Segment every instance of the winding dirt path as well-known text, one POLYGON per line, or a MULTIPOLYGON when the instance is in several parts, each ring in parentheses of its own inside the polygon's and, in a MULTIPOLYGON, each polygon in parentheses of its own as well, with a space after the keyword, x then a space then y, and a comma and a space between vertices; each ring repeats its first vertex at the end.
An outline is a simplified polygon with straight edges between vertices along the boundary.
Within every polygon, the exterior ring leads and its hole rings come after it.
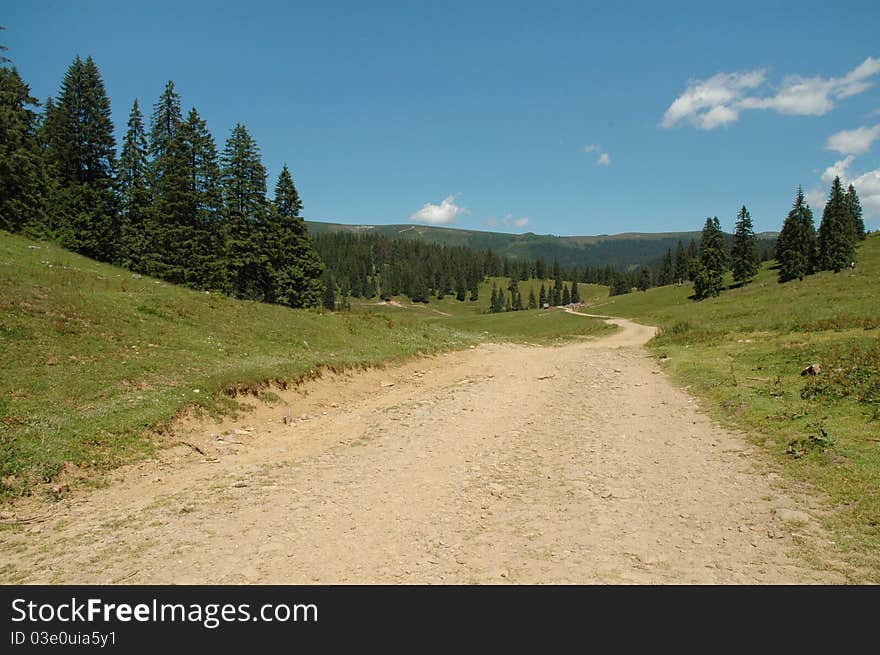
POLYGON ((756 583, 843 582, 841 575, 808 566, 797 554, 804 548, 815 551, 826 541, 813 518, 819 509, 780 490, 768 460, 736 434, 712 424, 685 392, 673 386, 642 348, 654 329, 613 318, 622 330, 601 339, 556 347, 493 344, 369 372, 327 377, 282 394, 282 404, 259 404, 242 419, 213 424, 190 421, 179 426, 177 436, 205 453, 185 445, 163 450, 160 459, 119 470, 110 486, 64 500, 50 520, 0 532, 0 580, 5 582, 136 583, 756 583))

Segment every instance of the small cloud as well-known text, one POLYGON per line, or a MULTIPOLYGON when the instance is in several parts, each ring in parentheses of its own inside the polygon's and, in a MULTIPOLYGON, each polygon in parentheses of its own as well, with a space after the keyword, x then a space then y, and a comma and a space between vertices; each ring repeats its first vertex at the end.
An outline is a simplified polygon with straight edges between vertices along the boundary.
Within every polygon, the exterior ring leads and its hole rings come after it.
POLYGON ((447 197, 438 205, 427 203, 419 210, 409 217, 411 221, 434 225, 450 224, 454 222, 456 217, 463 214, 468 214, 469 210, 456 204, 454 196, 451 195, 447 197))
POLYGON ((601 146, 597 144, 592 144, 584 146, 584 152, 589 153, 600 150, 601 146))
POLYGON ((602 152, 597 161, 598 165, 606 166, 610 166, 610 157, 608 153, 602 152))
POLYGON ((809 206, 813 209, 814 215, 817 211, 821 213, 825 203, 825 192, 820 188, 815 188, 805 192, 805 198, 809 206))
POLYGON ((880 139, 880 124, 870 127, 861 127, 851 130, 838 132, 830 137, 827 142, 826 149, 833 150, 845 155, 858 155, 867 153, 875 140, 880 139))
POLYGON ((506 214, 503 218, 499 219, 492 217, 485 219, 485 225, 489 227, 509 227, 513 226, 519 228, 527 226, 530 218, 524 217, 514 219, 512 214, 506 214))
POLYGON ((847 179, 847 171, 855 158, 853 155, 848 155, 847 157, 834 163, 825 170, 821 176, 822 181, 830 185, 836 177, 840 177, 842 181, 847 179))

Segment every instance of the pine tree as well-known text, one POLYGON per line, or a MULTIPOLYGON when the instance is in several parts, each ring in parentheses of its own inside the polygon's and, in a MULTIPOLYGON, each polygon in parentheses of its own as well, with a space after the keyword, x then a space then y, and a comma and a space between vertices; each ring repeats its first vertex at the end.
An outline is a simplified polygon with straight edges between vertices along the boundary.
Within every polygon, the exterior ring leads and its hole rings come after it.
POLYGON ((299 215, 303 207, 288 168, 285 163, 279 176, 275 189, 273 209, 269 214, 272 231, 267 242, 269 263, 273 277, 274 294, 276 301, 294 307, 316 307, 321 298, 321 277, 324 267, 315 249, 304 221, 299 215))
POLYGON ((642 292, 646 292, 651 285, 651 273, 649 268, 642 266, 640 270, 639 281, 639 288, 642 292))
POLYGON ((323 294, 322 303, 324 308, 330 311, 335 311, 336 307, 336 286, 332 275, 327 274, 323 278, 322 284, 323 288, 323 294))
POLYGON ((118 187, 120 208, 120 238, 119 259, 121 264, 134 270, 144 271, 144 258, 147 246, 145 216, 149 201, 147 185, 148 165, 148 147, 143 118, 136 98, 129 116, 127 132, 124 139, 119 162, 118 187))
MULTIPOLYGON (((37 113, 30 108, 37 105, 37 100, 30 95, 30 89, 21 78, 15 68, 0 67, 0 229, 16 232, 29 227, 29 231, 38 233, 42 231, 45 206, 44 190, 46 186, 46 178, 37 138, 37 113)), ((0 64, 6 59, 0 57, 0 64)))
POLYGON ((660 268, 657 281, 659 286, 664 286, 670 284, 673 280, 673 271, 674 267, 672 250, 668 248, 661 262, 660 268))
POLYGON ((466 301, 467 291, 464 275, 460 274, 457 278, 456 283, 456 299, 459 301, 466 301))
POLYGON ((578 286, 576 279, 572 283, 571 292, 571 296, 570 300, 572 304, 580 304, 580 298, 578 286))
POLYGON ((571 302, 570 291, 568 285, 564 283, 563 290, 561 299, 562 305, 568 306, 571 302))
POLYGON ((150 139, 150 152, 155 166, 153 171, 154 177, 161 177, 163 170, 163 159, 168 153, 172 140, 183 121, 179 94, 175 90, 174 81, 168 81, 162 94, 154 106, 151 122, 150 139))
POLYGON ((817 249, 817 238, 813 220, 812 212, 805 200, 802 188, 798 187, 794 204, 785 221, 775 246, 777 260, 779 264, 778 282, 783 283, 796 278, 801 280, 807 275, 812 273, 816 269, 817 249))
POLYGON ((758 272, 760 260, 757 238, 754 232, 751 216, 744 205, 738 214, 731 249, 731 258, 734 282, 745 283, 752 279, 758 272))
POLYGON ((228 232, 227 253, 227 276, 233 295, 240 298, 263 300, 272 295, 272 277, 269 269, 263 241, 267 210, 266 191, 266 171, 262 163, 258 146, 243 124, 236 124, 226 144, 221 158, 222 166, 222 179, 225 219, 228 232))
POLYGON ((498 294, 496 285, 493 283, 491 295, 490 300, 489 312, 493 313, 497 312, 498 294))
POLYGON ((538 308, 537 302, 533 288, 530 288, 528 304, 528 308, 530 311, 538 308))
POLYGON ((55 177, 47 210, 53 213, 53 230, 62 245, 87 256, 104 261, 114 261, 117 232, 114 186, 115 168, 115 142, 110 105, 99 70, 90 56, 84 62, 78 55, 65 74, 58 100, 46 117, 47 156, 50 173, 55 177))
POLYGON ((471 286, 470 293, 470 301, 477 301, 479 297, 478 283, 475 279, 471 286))
POLYGON ((864 240, 866 237, 866 231, 859 199, 854 186, 850 183, 846 195, 846 202, 853 221, 854 231, 858 240, 864 240))
POLYGON ((543 281, 540 287, 539 298, 539 305, 542 310, 547 302, 548 303, 546 290, 543 281))
POLYGON ((850 213, 849 205, 838 176, 833 181, 829 199, 825 207, 818 234, 819 252, 819 262, 822 269, 838 272, 848 265, 854 260, 856 233, 853 219, 850 213))
POLYGON ((694 287, 696 300, 701 300, 708 297, 718 296, 723 287, 723 275, 728 267, 728 258, 727 247, 717 217, 708 218, 702 232, 699 255, 699 265, 695 270, 694 287))
POLYGON ((683 284, 686 279, 688 279, 688 255, 682 242, 678 241, 676 250, 675 261, 673 269, 673 276, 672 281, 676 284, 683 284))

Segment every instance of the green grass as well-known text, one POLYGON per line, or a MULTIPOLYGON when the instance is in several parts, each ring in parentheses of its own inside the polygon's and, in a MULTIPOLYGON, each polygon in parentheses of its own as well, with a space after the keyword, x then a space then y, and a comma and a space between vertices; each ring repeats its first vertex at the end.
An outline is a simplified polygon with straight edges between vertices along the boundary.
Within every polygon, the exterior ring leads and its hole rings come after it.
POLYGON ((420 353, 462 347, 477 340, 477 336, 409 317, 373 313, 329 314, 233 300, 223 296, 186 290, 84 258, 56 247, 0 232, 0 496, 26 493, 38 481, 51 481, 67 462, 99 471, 152 453, 156 443, 149 430, 162 426, 189 405, 213 412, 231 411, 236 403, 226 392, 236 389, 256 389, 268 380, 294 381, 322 367, 361 367, 420 353))
POLYGON ((749 433, 755 442, 770 450, 793 479, 810 483, 828 499, 836 542, 858 564, 872 571, 872 580, 880 582, 880 344, 880 235, 874 234, 860 245, 856 270, 837 273, 826 272, 781 285, 776 280, 776 271, 765 266, 755 281, 743 287, 724 291, 720 297, 696 303, 688 299, 692 286, 662 288, 611 298, 601 311, 661 326, 663 332, 649 344, 677 380, 706 401, 716 417, 749 433), (800 376, 802 369, 815 362, 823 369, 819 376, 800 376), (823 441, 823 430, 831 441, 823 441))
POLYGON ((478 302, 461 303, 452 298, 429 305, 453 316, 447 317, 427 309, 363 306, 351 312, 328 313, 289 309, 183 289, 85 258, 51 245, 0 232, 0 499, 32 492, 40 482, 52 482, 70 462, 88 475, 150 455, 157 446, 156 432, 190 406, 216 415, 236 410, 235 391, 255 391, 271 402, 278 398, 263 388, 269 380, 285 384, 309 376, 322 367, 337 369, 369 366, 404 357, 462 347, 485 340, 553 341, 597 333, 606 327, 601 322, 554 313, 522 312, 500 316, 483 316, 491 290, 491 281, 478 302))
POLYGON ((485 315, 461 316, 429 319, 436 322, 458 330, 479 334, 486 340, 502 339, 511 341, 547 344, 570 340, 574 338, 592 337, 613 331, 615 328, 597 320, 569 314, 557 309, 550 310, 535 310, 485 315))

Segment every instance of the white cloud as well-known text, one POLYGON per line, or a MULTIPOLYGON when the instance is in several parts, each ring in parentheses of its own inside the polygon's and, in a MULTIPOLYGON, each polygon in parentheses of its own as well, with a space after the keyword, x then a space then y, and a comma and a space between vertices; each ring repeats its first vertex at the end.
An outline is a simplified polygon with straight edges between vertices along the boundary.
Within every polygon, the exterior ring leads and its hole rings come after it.
POLYGON ((454 196, 448 196, 438 205, 427 203, 419 210, 409 217, 411 221, 435 225, 452 224, 457 216, 469 213, 469 210, 456 204, 454 196))
POLYGON ((722 119, 735 120, 739 112, 733 107, 746 90, 758 87, 766 81, 763 69, 744 73, 720 73, 706 80, 690 80, 686 91, 672 103, 665 113, 662 126, 668 128, 686 118, 699 127, 709 129, 722 123, 717 121, 722 119), (712 116, 706 122, 706 115, 713 112, 712 116))
POLYGON ((514 219, 512 214, 508 214, 503 217, 504 218, 498 219, 491 217, 485 220, 485 225, 489 227, 509 227, 513 226, 517 228, 522 228, 528 226, 530 218, 524 217, 514 219))
POLYGON ((863 211, 864 218, 869 219, 880 219, 880 169, 876 169, 862 174, 852 179, 847 180, 847 183, 853 185, 858 195, 863 211))
POLYGON ((880 139, 880 124, 873 127, 861 127, 851 130, 839 132, 829 137, 826 146, 827 149, 836 151, 846 155, 857 155, 867 153, 870 149, 872 144, 875 140, 880 139))
POLYGON ((843 182, 847 177, 847 170, 854 160, 856 158, 852 155, 848 155, 845 159, 836 162, 825 169, 821 176, 822 181, 830 185, 836 177, 840 177, 843 182))
POLYGON ((862 93, 874 84, 870 79, 880 72, 880 59, 869 58, 841 78, 805 77, 791 75, 784 78, 781 85, 770 95, 757 96, 747 93, 764 85, 766 78, 764 70, 758 70, 739 73, 720 73, 706 80, 691 80, 684 93, 671 104, 663 116, 662 127, 669 128, 686 119, 698 128, 708 130, 737 121, 743 110, 771 109, 781 114, 792 115, 823 115, 834 109, 835 101, 862 93))
POLYGON ((598 152, 599 154, 596 162, 598 166, 599 165, 606 166, 610 165, 610 155, 606 152, 602 152, 602 147, 598 144, 591 144, 584 147, 584 152, 589 153, 598 152))

